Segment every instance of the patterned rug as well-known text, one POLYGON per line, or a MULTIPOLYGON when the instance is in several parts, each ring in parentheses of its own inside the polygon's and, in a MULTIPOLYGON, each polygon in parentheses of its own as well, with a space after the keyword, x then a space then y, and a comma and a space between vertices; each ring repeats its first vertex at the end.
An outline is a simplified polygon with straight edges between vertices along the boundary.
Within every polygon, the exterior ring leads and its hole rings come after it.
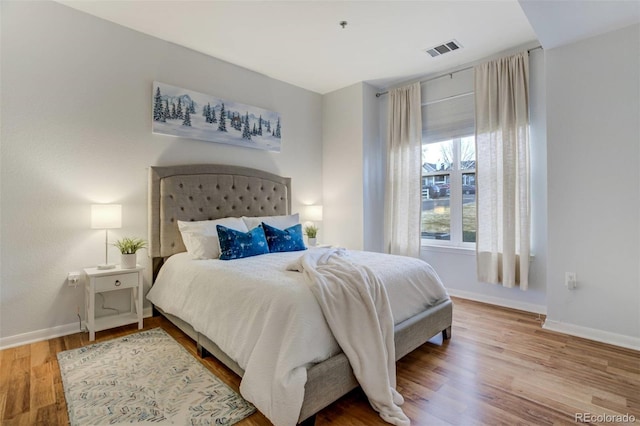
POLYGON ((216 377, 176 341, 159 327, 127 336, 59 353, 58 357, 71 425, 107 425, 144 422, 163 424, 188 425, 231 425, 253 413, 256 409, 216 377))

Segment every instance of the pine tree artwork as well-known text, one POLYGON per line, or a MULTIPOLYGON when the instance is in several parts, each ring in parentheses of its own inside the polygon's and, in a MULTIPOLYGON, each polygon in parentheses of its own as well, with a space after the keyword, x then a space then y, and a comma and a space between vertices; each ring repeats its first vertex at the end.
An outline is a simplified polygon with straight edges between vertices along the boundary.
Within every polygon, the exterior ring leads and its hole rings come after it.
POLYGON ((238 113, 237 112, 229 111, 227 114, 230 119, 231 128, 240 131, 242 130, 241 119, 238 113))
POLYGON ((170 112, 168 100, 165 100, 165 107, 163 113, 163 122, 166 122, 166 120, 171 118, 171 112, 170 112))
POLYGON ((275 132, 274 136, 278 138, 281 138, 281 132, 280 119, 278 118, 275 132))
POLYGON ((154 81, 152 89, 151 107, 152 111, 152 130, 155 134, 175 136, 181 139, 193 139, 231 145, 241 149, 249 148, 267 150, 275 152, 281 152, 281 116, 277 112, 190 90, 154 81))
POLYGON ((163 108, 161 92, 159 87, 158 86, 154 99, 154 112, 153 119, 156 121, 162 121, 163 117, 163 108))
POLYGON ((242 136, 245 139, 251 140, 251 133, 249 127, 248 111, 244 120, 244 128, 242 136))
POLYGON ((176 112, 176 118, 179 119, 184 119, 184 114, 182 108, 181 100, 179 97, 178 100, 176 112))
POLYGON ((203 109, 203 117, 205 117, 205 121, 208 123, 211 123, 210 112, 210 104, 207 104, 203 109))
POLYGON ((182 125, 185 126, 191 126, 190 109, 191 108, 187 108, 184 115, 184 119, 182 125))
POLYGON ((218 131, 227 132, 226 125, 226 116, 224 103, 222 103, 220 114, 218 129, 218 131))

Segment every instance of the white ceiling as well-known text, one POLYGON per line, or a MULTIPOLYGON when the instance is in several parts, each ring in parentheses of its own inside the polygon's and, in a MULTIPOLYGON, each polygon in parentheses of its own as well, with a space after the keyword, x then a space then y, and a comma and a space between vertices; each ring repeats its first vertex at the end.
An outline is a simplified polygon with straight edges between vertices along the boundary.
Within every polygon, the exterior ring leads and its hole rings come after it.
POLYGON ((286 82, 323 94, 366 80, 380 88, 392 83, 451 69, 536 40, 536 36, 517 0, 420 1, 186 1, 100 0, 96 1, 59 0, 60 3, 161 39, 175 43, 286 82), (432 59, 424 50, 455 38, 464 48, 432 59), (349 21, 344 30, 338 23, 343 20, 349 21))
POLYGON ((640 0, 467 0, 360 1, 326 0, 309 1, 297 0, 280 1, 200 0, 57 0, 63 4, 138 31, 206 54, 295 85, 324 94, 364 80, 381 88, 398 82, 452 69, 539 39, 543 47, 548 49, 640 22, 640 0), (464 48, 432 59, 424 50, 455 38, 464 48), (344 30, 339 24, 343 20, 349 22, 344 30))
POLYGON ((545 49, 549 49, 628 26, 640 22, 640 1, 636 0, 627 1, 613 0, 590 1, 580 0, 546 1, 534 0, 519 0, 521 6, 530 22, 533 26, 540 42, 545 49))

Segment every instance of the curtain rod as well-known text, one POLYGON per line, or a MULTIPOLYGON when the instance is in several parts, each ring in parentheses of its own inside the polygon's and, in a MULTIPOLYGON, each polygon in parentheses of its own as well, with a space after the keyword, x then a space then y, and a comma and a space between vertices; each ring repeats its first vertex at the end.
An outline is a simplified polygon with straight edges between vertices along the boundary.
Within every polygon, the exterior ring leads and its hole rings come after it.
MULTIPOLYGON (((424 80, 420 80, 419 83, 421 84, 429 82, 443 77, 448 76, 452 77, 454 74, 472 69, 473 69, 473 66, 470 66, 450 72, 446 73, 433 77, 424 80)), ((378 98, 383 95, 388 94, 389 90, 381 92, 377 92, 375 96, 378 98)), ((542 46, 537 46, 527 50, 527 53, 538 49, 542 49, 542 46)))

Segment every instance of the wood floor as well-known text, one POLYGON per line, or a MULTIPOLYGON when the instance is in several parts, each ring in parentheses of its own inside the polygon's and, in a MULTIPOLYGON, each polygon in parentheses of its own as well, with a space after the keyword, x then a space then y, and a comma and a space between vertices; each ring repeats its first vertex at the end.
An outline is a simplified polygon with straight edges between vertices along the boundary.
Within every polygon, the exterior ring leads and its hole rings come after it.
MULTIPOLYGON (((398 362, 398 389, 405 398, 404 410, 414 425, 543 425, 576 424, 575 413, 588 413, 594 416, 625 414, 635 416, 635 423, 640 425, 640 352, 620 348, 543 330, 538 315, 454 298, 453 339, 444 342, 438 336, 398 362)), ((0 351, 0 424, 5 425, 68 425, 66 406, 56 355, 60 351, 79 347, 88 344, 88 334, 77 334, 0 351)), ((369 406, 362 391, 355 390, 317 415, 316 425, 386 425, 369 406)), ((145 328, 162 327, 195 355, 195 343, 163 318, 145 318, 145 328)), ((216 360, 207 357, 202 363, 233 388, 238 391, 239 378, 216 360)), ((138 331, 134 326, 97 333, 98 342, 138 331)), ((243 426, 271 424, 259 412, 237 424, 243 426)), ((601 418, 599 424, 616 423, 614 418, 601 418)))

